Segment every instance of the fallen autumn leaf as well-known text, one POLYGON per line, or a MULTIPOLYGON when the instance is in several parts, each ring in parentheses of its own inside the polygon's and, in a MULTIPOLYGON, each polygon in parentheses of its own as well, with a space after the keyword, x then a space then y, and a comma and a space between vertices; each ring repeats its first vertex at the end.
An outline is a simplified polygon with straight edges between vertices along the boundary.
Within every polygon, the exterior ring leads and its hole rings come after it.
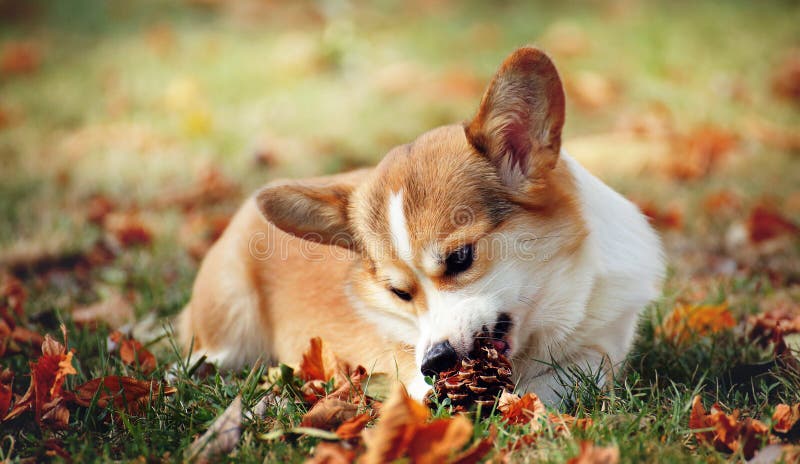
POLYGON ((110 327, 115 329, 131 322, 135 318, 134 309, 130 302, 118 293, 114 293, 107 298, 91 305, 77 307, 72 310, 72 318, 78 325, 93 327, 100 323, 105 323, 110 327))
POLYGON ((602 447, 596 446, 589 442, 582 442, 581 445, 579 454, 566 462, 569 464, 615 464, 619 462, 620 456, 619 450, 616 446, 608 447, 602 447))
POLYGON ((726 414, 720 410, 718 405, 713 405, 709 413, 703 408, 701 397, 698 395, 693 398, 689 422, 689 427, 695 430, 712 429, 707 431, 695 431, 695 436, 700 442, 712 445, 719 451, 733 453, 741 450, 747 460, 752 458, 757 450, 761 448, 765 440, 769 438, 769 428, 763 423, 755 419, 747 418, 740 421, 738 411, 734 411, 731 415, 726 414))
POLYGON ((776 407, 772 417, 772 428, 775 432, 785 434, 789 433, 800 421, 800 403, 797 403, 792 406, 784 404, 778 404, 776 407))
POLYGON ((325 398, 315 403, 313 407, 303 416, 301 426, 310 427, 328 430, 333 430, 357 415, 359 409, 357 405, 334 398, 325 398))
POLYGON ((64 344, 57 341, 47 334, 42 345, 42 356, 31 364, 31 382, 28 390, 16 403, 9 413, 5 416, 4 421, 10 420, 30 409, 34 409, 36 421, 39 425, 59 429, 66 428, 69 420, 69 411, 64 404, 65 394, 63 387, 67 375, 78 374, 72 365, 73 353, 66 350, 66 329, 62 324, 61 329, 63 334, 64 344))
POLYGON ((696 305, 678 304, 657 328, 656 333, 677 345, 681 345, 696 337, 704 336, 734 327, 736 323, 726 303, 717 305, 696 305))
POLYGON ((90 406, 95 398, 97 406, 104 408, 110 404, 119 409, 123 409, 132 414, 140 412, 142 407, 148 403, 151 397, 155 398, 160 394, 167 396, 175 393, 178 390, 170 386, 162 386, 157 380, 138 380, 130 377, 118 376, 107 376, 91 380, 77 387, 70 396, 70 400, 84 407, 90 406))
POLYGON ((540 422, 546 417, 546 408, 535 393, 527 393, 521 397, 515 394, 505 393, 500 398, 498 406, 503 418, 511 424, 530 424, 536 430, 542 427, 540 422))
POLYGON ((315 446, 314 453, 312 457, 305 461, 305 464, 349 464, 355 462, 356 456, 356 450, 347 448, 340 443, 322 442, 315 446))
POLYGON ((363 430, 372 418, 369 413, 363 413, 347 419, 336 428, 335 433, 343 440, 352 440, 358 438, 363 430))
POLYGON ((109 336, 109 340, 113 343, 119 346, 120 359, 127 365, 139 368, 142 373, 148 374, 155 370, 157 364, 155 356, 138 341, 130 337, 127 337, 118 331, 114 331, 109 336))
POLYGON ((214 462, 218 458, 231 452, 236 446, 241 438, 242 406, 241 396, 236 396, 229 406, 214 421, 206 432, 195 440, 187 451, 186 458, 187 462, 204 463, 214 462))
POLYGON ((747 227, 751 242, 757 244, 783 236, 796 236, 800 235, 800 227, 773 209, 762 205, 758 205, 752 211, 747 222, 747 227))

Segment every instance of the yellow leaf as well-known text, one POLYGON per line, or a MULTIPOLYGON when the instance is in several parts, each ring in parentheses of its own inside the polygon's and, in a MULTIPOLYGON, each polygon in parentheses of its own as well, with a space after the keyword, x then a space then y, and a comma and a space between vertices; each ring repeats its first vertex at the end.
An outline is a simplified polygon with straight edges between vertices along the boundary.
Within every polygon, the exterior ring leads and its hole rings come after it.
POLYGON ((734 327, 736 323, 726 303, 716 305, 692 305, 678 304, 657 329, 656 333, 666 339, 670 340, 677 345, 681 345, 697 337, 709 335, 734 327))
POLYGON ((212 130, 213 122, 210 112, 201 107, 195 107, 185 112, 183 116, 183 129, 187 134, 195 136, 207 134, 212 130))
POLYGON ((172 80, 167 87, 163 97, 164 103, 167 109, 174 111, 185 111, 197 106, 202 102, 202 96, 199 84, 195 79, 186 77, 181 77, 172 80))

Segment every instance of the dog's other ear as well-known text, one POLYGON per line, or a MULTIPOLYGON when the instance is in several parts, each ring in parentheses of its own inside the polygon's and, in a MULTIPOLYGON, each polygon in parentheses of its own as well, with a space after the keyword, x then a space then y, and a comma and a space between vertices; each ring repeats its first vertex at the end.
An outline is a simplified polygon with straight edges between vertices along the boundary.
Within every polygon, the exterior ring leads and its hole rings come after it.
POLYGON ((279 182, 267 185, 257 193, 256 200, 259 209, 267 220, 283 231, 300 238, 320 243, 348 248, 355 248, 355 241, 349 225, 347 212, 350 196, 355 187, 349 176, 339 176, 327 178, 279 182))
POLYGON ((465 132, 470 143, 495 164, 503 181, 512 188, 530 191, 543 186, 547 171, 556 166, 561 144, 561 133, 565 117, 565 99, 562 84, 555 67, 549 58, 540 50, 529 46, 517 50, 505 60, 494 77, 482 99, 480 107, 475 117, 466 127, 465 132))

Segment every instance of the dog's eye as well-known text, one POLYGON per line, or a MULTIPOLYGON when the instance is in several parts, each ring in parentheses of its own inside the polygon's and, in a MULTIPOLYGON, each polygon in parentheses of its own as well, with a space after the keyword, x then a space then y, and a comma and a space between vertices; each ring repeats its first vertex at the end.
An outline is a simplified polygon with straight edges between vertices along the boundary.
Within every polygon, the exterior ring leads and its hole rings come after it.
POLYGON ((474 260, 474 248, 472 244, 470 244, 462 247, 452 253, 447 257, 445 262, 446 266, 445 274, 449 276, 455 275, 465 271, 470 268, 474 260))
POLYGON ((391 287, 390 289, 396 296, 402 300, 407 301, 411 301, 412 297, 410 293, 391 287))

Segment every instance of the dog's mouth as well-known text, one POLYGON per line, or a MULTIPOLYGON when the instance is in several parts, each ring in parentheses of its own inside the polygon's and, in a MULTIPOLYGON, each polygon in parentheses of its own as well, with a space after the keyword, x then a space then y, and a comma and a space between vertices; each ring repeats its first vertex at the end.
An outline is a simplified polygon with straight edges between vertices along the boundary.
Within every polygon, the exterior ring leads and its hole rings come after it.
POLYGON ((495 349, 500 353, 506 356, 510 354, 511 350, 510 332, 513 325, 513 321, 509 315, 503 312, 498 318, 491 332, 491 342, 495 349))

